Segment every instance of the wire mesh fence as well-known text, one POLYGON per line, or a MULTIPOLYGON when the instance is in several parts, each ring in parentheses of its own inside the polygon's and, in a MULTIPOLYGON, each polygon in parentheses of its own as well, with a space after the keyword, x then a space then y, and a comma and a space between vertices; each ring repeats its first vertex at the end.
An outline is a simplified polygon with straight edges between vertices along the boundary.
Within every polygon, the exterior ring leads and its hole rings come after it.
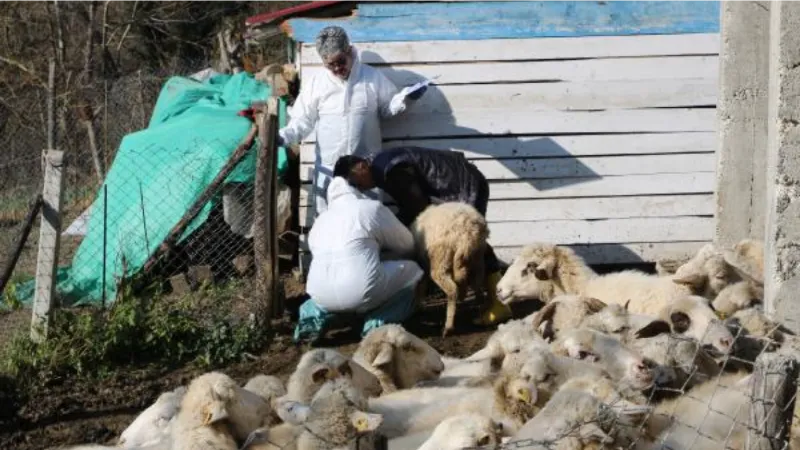
MULTIPOLYGON (((202 61, 157 73, 138 73, 112 80, 98 80, 77 92, 58 93, 54 102, 54 147, 64 153, 63 183, 59 241, 54 253, 57 257, 55 305, 110 305, 121 292, 120 284, 134 276, 159 284, 163 290, 180 296, 208 286, 239 279, 250 282, 254 272, 253 242, 255 158, 260 146, 254 128, 219 133, 220 138, 182 136, 163 133, 163 140, 141 139, 139 131, 147 129, 159 95, 171 76, 190 76, 199 80, 210 75, 202 61), (230 173, 214 187, 209 186, 227 165, 230 173), (235 165, 229 160, 237 149, 241 150, 235 165), (202 195, 204 201, 194 205, 202 195)), ((41 220, 38 216, 28 225, 26 218, 44 186, 45 171, 44 150, 48 148, 47 91, 44 87, 19 98, 3 99, 18 106, 13 111, 4 109, 3 160, 0 164, 0 268, 11 267, 0 305, 7 311, 33 302, 41 220), (17 250, 17 245, 25 236, 24 244, 17 250)), ((290 189, 278 181, 278 232, 284 232, 289 227, 290 189)), ((6 321, 0 321, 0 335, 5 336, 20 329, 21 320, 6 327, 6 321)))

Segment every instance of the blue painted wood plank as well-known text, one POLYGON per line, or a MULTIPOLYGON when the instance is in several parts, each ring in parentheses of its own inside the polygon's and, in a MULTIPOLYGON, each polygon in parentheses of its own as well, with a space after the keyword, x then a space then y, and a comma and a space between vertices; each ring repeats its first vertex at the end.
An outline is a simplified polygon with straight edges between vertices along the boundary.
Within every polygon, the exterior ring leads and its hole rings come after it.
POLYGON ((339 25, 346 29, 353 42, 449 40, 555 37, 606 36, 653 34, 718 33, 720 5, 717 1, 645 1, 629 2, 539 1, 535 2, 467 2, 445 3, 360 3, 357 15, 351 18, 330 20, 293 19, 288 21, 292 36, 300 42, 311 42, 322 28, 329 25, 339 25))

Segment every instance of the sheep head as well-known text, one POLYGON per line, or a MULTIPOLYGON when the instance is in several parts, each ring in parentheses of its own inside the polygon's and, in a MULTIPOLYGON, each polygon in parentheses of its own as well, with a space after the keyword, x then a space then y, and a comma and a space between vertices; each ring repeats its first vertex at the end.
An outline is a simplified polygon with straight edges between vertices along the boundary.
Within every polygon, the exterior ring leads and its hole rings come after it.
POLYGON ((308 405, 293 401, 283 402, 280 413, 282 418, 288 423, 295 425, 302 426, 305 430, 298 440, 298 448, 313 447, 307 443, 322 440, 325 444, 335 446, 344 446, 362 434, 376 430, 382 422, 382 415, 367 412, 367 401, 363 393, 348 378, 339 378, 325 383, 314 396, 312 400, 308 405))
POLYGON ((288 399, 304 402, 310 401, 316 391, 326 382, 342 377, 352 379, 354 383, 364 390, 367 395, 374 396, 380 395, 381 387, 377 378, 362 366, 333 349, 315 349, 305 353, 301 358, 294 373, 290 376, 287 386, 287 393, 284 397, 288 399))
POLYGON ((575 293, 579 292, 586 279, 595 274, 572 249, 544 243, 535 243, 525 247, 507 270, 497 286, 497 294, 500 301, 506 304, 523 299, 538 299, 547 303, 558 295, 568 293, 575 293))
POLYGON ((519 355, 526 347, 534 346, 539 348, 546 349, 547 345, 536 332, 530 321, 526 319, 514 320, 498 325, 497 330, 489 338, 484 348, 465 358, 465 361, 471 361, 475 362, 489 359, 492 370, 497 370, 503 365, 506 358, 519 355))
POLYGON ((509 373, 501 373, 494 382, 495 405, 498 411, 504 412, 514 423, 512 428, 521 426, 534 415, 537 409, 536 404, 538 400, 538 392, 534 383, 517 374, 509 373))
POLYGON ((363 339, 354 355, 354 360, 361 363, 375 374, 380 382, 384 394, 400 389, 406 389, 415 386, 418 382, 438 379, 445 367, 440 354, 426 342, 404 329, 400 324, 387 324, 370 331, 363 339))
POLYGON ((679 299, 664 308, 659 315, 661 319, 669 323, 673 333, 690 337, 698 341, 704 346, 713 348, 715 352, 725 356, 733 350, 734 338, 730 331, 718 317, 705 298, 697 296, 687 296, 679 299))
POLYGON ((608 305, 599 299, 577 295, 562 295, 554 299, 540 310, 523 319, 530 321, 530 325, 547 341, 553 340, 560 329, 577 327, 585 319, 604 310, 608 305))
POLYGON ((199 426, 211 426, 227 420, 230 416, 230 408, 238 399, 237 394, 239 386, 228 376, 219 372, 210 372, 199 376, 192 380, 188 387, 181 404, 179 415, 183 417, 183 423, 199 426))
POLYGON ((606 334, 586 328, 580 328, 567 331, 557 340, 552 344, 551 348, 554 354, 597 363, 601 366, 611 375, 620 381, 624 381, 636 389, 646 389, 653 385, 655 375, 653 371, 653 364, 615 338, 606 334))

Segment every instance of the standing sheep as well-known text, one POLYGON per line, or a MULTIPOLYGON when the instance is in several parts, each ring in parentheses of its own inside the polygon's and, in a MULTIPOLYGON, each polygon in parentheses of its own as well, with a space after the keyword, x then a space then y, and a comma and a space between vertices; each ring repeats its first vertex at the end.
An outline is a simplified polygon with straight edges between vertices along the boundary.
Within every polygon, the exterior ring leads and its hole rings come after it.
POLYGON ((380 382, 384 394, 393 392, 397 390, 411 388, 421 381, 436 380, 445 368, 439 353, 425 341, 405 330, 400 324, 387 324, 369 331, 362 340, 353 356, 353 360, 375 375, 380 382))
POLYGON ((447 295, 447 310, 442 336, 446 336, 453 331, 457 303, 463 301, 469 282, 480 302, 485 302, 486 279, 484 257, 489 231, 485 218, 471 205, 459 202, 447 202, 429 206, 414 220, 410 228, 414 237, 417 256, 421 266, 430 273, 431 278, 447 295))

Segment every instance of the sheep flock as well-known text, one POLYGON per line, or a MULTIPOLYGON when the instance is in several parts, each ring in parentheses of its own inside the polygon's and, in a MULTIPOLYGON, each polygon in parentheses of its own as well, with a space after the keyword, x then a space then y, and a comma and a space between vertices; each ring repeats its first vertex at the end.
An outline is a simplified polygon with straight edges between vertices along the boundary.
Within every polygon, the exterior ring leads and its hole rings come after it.
MULTIPOLYGON (((452 450, 474 448, 558 449, 563 450, 602 449, 745 449, 753 364, 758 355, 796 346, 794 336, 763 314, 763 246, 759 241, 745 240, 728 250, 708 244, 682 265, 659 261, 657 275, 631 270, 599 275, 569 248, 539 242, 527 245, 509 267, 498 285, 498 299, 507 304, 536 298, 544 306, 529 316, 500 324, 481 349, 463 359, 444 355, 397 323, 370 330, 351 356, 330 348, 315 348, 305 352, 286 383, 271 375, 257 374, 241 385, 222 372, 208 372, 163 394, 128 426, 115 446, 83 445, 71 449, 275 450, 284 449, 311 450, 359 448, 352 445, 358 440, 385 436, 390 450, 452 450)), ((790 449, 800 449, 800 428, 792 427, 790 449)))

